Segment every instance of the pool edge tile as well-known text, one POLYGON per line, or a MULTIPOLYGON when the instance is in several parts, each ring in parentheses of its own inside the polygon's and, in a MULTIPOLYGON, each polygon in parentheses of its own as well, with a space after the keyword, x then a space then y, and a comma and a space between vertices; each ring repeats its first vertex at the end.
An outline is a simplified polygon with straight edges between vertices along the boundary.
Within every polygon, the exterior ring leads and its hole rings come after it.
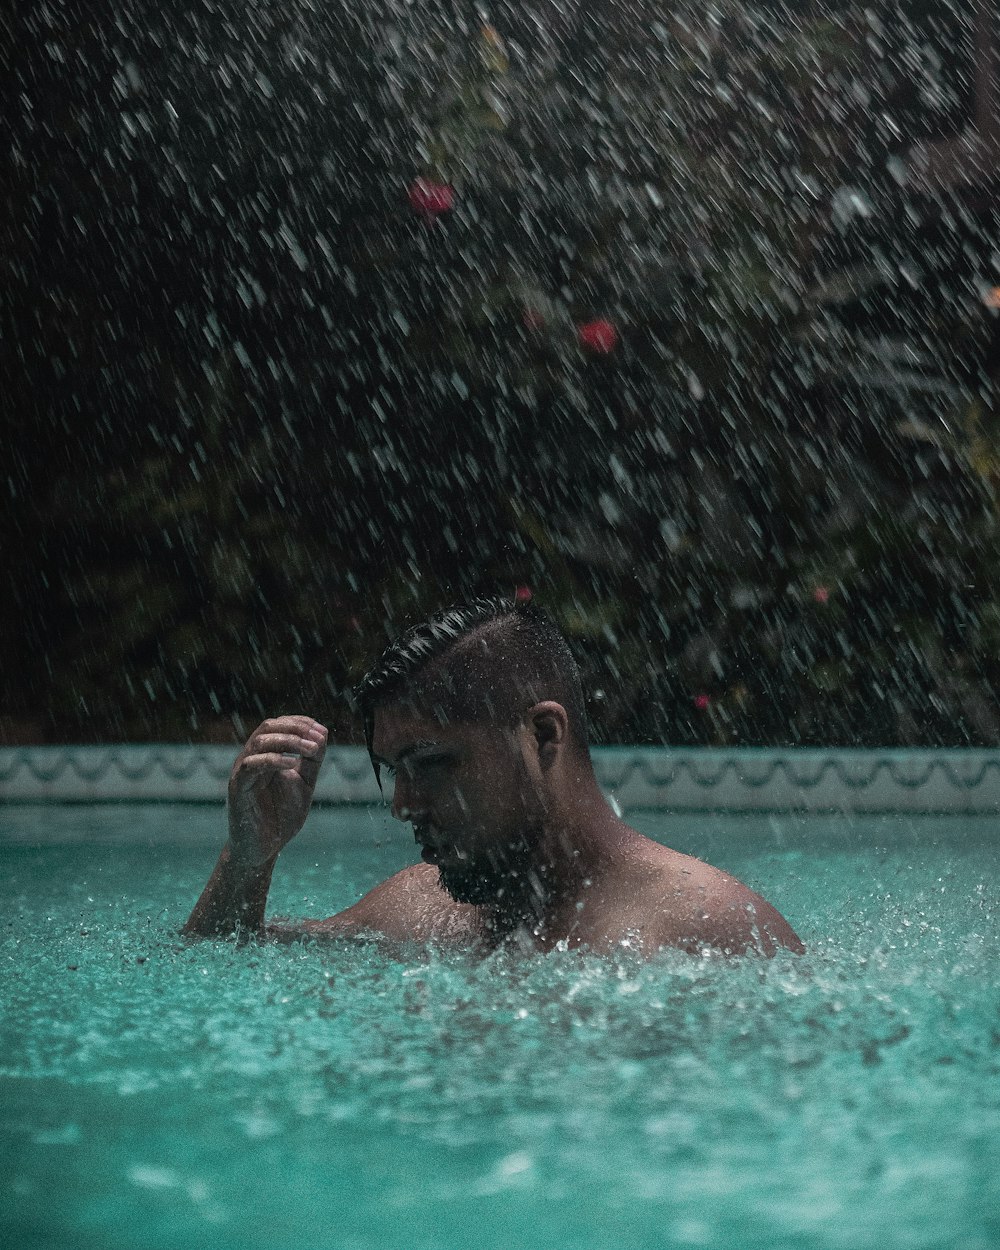
MULTIPOLYGON (((804 748, 685 748, 613 746, 593 749, 598 781, 624 810, 641 808, 659 810, 907 812, 988 813, 1000 811, 1000 750, 918 749, 855 750, 804 748)), ((0 802, 222 802, 226 785, 236 750, 226 745, 141 745, 0 747, 0 802)), ((382 800, 363 747, 330 747, 315 795, 318 802, 337 804, 373 804, 382 800)))

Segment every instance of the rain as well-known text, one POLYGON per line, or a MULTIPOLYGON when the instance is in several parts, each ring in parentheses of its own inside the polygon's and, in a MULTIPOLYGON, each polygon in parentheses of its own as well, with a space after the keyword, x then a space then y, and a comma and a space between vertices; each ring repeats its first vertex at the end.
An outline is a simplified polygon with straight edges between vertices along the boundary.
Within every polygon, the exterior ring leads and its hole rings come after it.
POLYGON ((590 687, 596 740, 688 744, 988 745, 998 742, 995 398, 999 257, 989 155, 996 133, 987 18, 944 5, 555 4, 516 6, 190 2, 170 11, 137 2, 98 18, 65 4, 41 4, 19 19, 7 221, 8 541, 17 628, 5 643, 13 681, 4 715, 21 741, 242 739, 243 720, 280 705, 328 704, 339 736, 354 734, 350 690, 376 641, 439 604, 481 591, 530 587, 574 640, 590 687))

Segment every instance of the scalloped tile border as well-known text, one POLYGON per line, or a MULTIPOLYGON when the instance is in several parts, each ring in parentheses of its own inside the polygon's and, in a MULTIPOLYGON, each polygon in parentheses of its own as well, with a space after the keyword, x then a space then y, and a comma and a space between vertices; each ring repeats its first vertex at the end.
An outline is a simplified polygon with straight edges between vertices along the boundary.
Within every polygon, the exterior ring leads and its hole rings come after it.
MULTIPOLYGON (((594 749, 595 768, 603 788, 625 809, 757 811, 827 811, 988 813, 1000 811, 1000 750, 904 750, 873 751, 746 748, 712 749, 684 748, 607 747, 594 749)), ((159 802, 222 801, 235 752, 230 746, 15 747, 0 748, 0 802, 154 801, 159 802)), ((330 803, 365 804, 379 802, 379 792, 363 747, 331 747, 317 787, 317 799, 330 803)))

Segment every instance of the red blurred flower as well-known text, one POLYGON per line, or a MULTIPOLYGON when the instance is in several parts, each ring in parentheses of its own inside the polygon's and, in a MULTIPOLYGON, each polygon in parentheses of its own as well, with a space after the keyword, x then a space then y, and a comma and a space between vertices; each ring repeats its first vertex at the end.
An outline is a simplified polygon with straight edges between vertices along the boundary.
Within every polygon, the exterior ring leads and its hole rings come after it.
POLYGON ((827 587, 822 585, 814 588, 812 597, 816 603, 823 604, 827 603, 830 597, 830 592, 827 587))
POLYGON ((693 696, 693 701, 695 708, 701 711, 707 710, 711 703, 711 699, 709 695, 704 693, 700 693, 693 696))
POLYGON ((533 594, 531 588, 525 585, 521 585, 516 588, 515 595, 515 602, 522 603, 526 603, 532 600, 533 594))
POLYGON ((619 341, 619 335, 614 325, 606 319, 598 319, 578 326, 578 338, 584 349, 596 355, 608 355, 614 350, 619 341))
POLYGON ((420 177, 411 184, 408 194, 409 202, 414 211, 430 220, 451 209, 454 202, 454 191, 450 185, 437 182, 431 179, 420 177))

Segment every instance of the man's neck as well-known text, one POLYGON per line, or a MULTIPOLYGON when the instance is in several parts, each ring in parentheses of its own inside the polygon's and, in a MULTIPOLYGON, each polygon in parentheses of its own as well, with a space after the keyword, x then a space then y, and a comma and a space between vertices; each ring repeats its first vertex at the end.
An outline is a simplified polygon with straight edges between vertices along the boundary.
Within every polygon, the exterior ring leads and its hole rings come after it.
POLYGON ((596 886, 613 860, 625 826, 614 814, 595 782, 590 793, 579 792, 544 824, 543 835, 530 865, 513 877, 495 903, 482 905, 484 927, 496 940, 503 940, 519 931, 546 944, 553 943, 569 935, 577 922, 579 907, 587 892, 596 886))

